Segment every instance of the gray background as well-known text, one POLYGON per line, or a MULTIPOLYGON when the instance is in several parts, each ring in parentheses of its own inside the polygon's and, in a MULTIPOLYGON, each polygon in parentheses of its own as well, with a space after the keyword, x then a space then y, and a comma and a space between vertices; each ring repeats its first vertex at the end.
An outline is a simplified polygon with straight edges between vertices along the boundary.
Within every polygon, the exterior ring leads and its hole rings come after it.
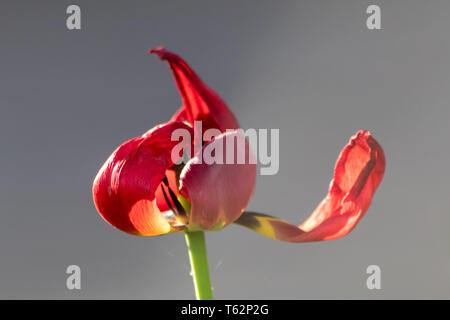
POLYGON ((149 48, 162 45, 182 55, 205 80, 222 95, 245 128, 280 128, 280 172, 274 176, 260 176, 249 209, 269 213, 300 224, 326 194, 334 163, 341 148, 358 129, 369 129, 383 146, 387 157, 387 173, 368 213, 349 236, 335 241, 307 244, 290 244, 274 241, 235 225, 207 236, 215 298, 369 298, 450 298, 449 168, 450 72, 450 1, 255 1, 76 1, 82 8, 82 31, 68 31, 65 25, 67 1, 2 1, 0 5, 0 298, 157 298, 194 298, 183 234, 172 234, 157 238, 138 238, 114 230, 97 215, 91 196, 92 179, 104 161, 121 142, 167 120, 181 103, 167 65, 146 53, 149 48), (67 291, 65 268, 72 263, 82 267, 82 291, 67 291), (381 5, 382 31, 368 31, 365 24, 367 5, 374 3, 381 5), (366 289, 366 266, 377 263, 382 269, 382 290, 366 289))

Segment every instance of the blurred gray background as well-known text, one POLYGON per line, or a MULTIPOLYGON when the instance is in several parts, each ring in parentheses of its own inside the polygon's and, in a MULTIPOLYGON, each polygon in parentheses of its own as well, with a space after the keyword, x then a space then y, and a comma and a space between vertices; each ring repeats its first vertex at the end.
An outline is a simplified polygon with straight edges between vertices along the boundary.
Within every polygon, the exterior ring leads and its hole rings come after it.
POLYGON ((146 53, 149 48, 162 45, 183 56, 208 84, 217 90, 233 110, 244 128, 280 128, 280 172, 274 176, 260 176, 249 209, 269 213, 296 223, 302 222, 325 195, 339 151, 358 129, 369 129, 384 148, 387 159, 386 175, 367 214, 349 236, 335 241, 307 244, 291 244, 274 241, 235 225, 207 235, 211 274, 216 299, 272 298, 276 299, 331 298, 450 298, 449 142, 450 98, 450 1, 443 1, 188 1, 79 1, 1 1, 0 9, 0 298, 125 299, 188 299, 194 297, 183 233, 144 239, 119 232, 105 223, 97 213, 91 197, 91 182, 104 161, 119 144, 170 118, 181 102, 167 64, 146 53), (76 2, 82 9, 82 31, 66 30, 66 6, 76 2), (373 263, 382 267, 382 290, 366 289, 366 268, 373 263), (381 6, 381 31, 371 31, 366 28, 366 7, 372 3, 381 6), (81 266, 81 290, 66 290, 66 266, 73 264, 81 266))

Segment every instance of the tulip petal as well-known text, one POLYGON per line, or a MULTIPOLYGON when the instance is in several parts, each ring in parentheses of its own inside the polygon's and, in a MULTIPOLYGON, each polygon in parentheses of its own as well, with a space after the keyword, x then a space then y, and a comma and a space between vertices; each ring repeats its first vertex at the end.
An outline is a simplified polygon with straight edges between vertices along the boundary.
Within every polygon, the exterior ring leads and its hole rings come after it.
POLYGON ((149 52, 157 54, 159 58, 168 62, 174 76, 178 88, 182 98, 183 107, 173 117, 178 121, 188 119, 193 126, 194 121, 202 121, 202 125, 204 130, 215 128, 223 132, 227 129, 238 129, 239 125, 237 120, 226 104, 216 92, 206 85, 181 57, 166 50, 162 47, 153 49, 149 52))
POLYGON ((242 213, 253 194, 256 176, 256 161, 248 142, 240 130, 234 130, 220 135, 203 146, 202 151, 197 153, 186 165, 181 173, 180 180, 180 194, 190 201, 191 207, 188 227, 190 231, 201 230, 218 230, 235 221, 242 213), (215 149, 214 157, 221 163, 209 163, 205 156, 207 149, 215 149), (234 141, 234 152, 226 147, 228 141, 234 141), (238 155, 245 156, 245 161, 238 162, 238 155), (227 165, 227 152, 229 152, 229 160, 227 165))
POLYGON ((102 167, 95 178, 93 186, 93 196, 96 207, 102 217, 109 223, 122 231, 137 235, 152 236, 174 231, 171 226, 162 215, 156 204, 155 193, 165 175, 167 169, 172 166, 171 151, 178 141, 171 141, 171 135, 174 130, 181 128, 188 130, 193 130, 182 122, 171 122, 154 128, 143 135, 132 139, 124 143, 115 150, 102 167))
POLYGON ((298 226, 274 217, 254 212, 245 212, 235 223, 251 229, 266 236, 283 241, 294 242, 305 242, 337 239, 349 233, 363 216, 369 207, 373 196, 384 175, 385 167, 385 156, 381 147, 368 131, 359 131, 342 150, 335 167, 334 176, 327 195, 308 219, 298 226))

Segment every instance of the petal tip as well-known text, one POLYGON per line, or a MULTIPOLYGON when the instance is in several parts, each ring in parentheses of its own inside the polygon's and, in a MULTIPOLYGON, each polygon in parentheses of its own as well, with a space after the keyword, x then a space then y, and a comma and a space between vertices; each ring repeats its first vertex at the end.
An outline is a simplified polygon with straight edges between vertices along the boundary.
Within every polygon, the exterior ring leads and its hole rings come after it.
POLYGON ((351 142, 361 139, 359 138, 367 139, 371 137, 372 137, 372 135, 370 131, 361 129, 362 130, 357 131, 354 136, 353 135, 350 139, 351 142))
POLYGON ((149 49, 149 53, 152 54, 156 54, 160 60, 166 60, 170 58, 171 53, 169 51, 168 52, 164 46, 160 46, 152 49, 149 49))

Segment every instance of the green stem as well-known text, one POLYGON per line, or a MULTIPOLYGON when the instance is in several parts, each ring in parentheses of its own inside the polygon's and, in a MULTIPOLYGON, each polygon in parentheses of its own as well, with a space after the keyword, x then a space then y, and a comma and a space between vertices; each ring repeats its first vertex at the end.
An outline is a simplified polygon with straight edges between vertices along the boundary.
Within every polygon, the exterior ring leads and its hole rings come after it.
POLYGON ((198 231, 196 232, 187 232, 185 233, 188 249, 191 267, 194 286, 197 300, 212 300, 213 298, 211 287, 209 272, 208 262, 207 257, 205 237, 203 231, 198 231))

